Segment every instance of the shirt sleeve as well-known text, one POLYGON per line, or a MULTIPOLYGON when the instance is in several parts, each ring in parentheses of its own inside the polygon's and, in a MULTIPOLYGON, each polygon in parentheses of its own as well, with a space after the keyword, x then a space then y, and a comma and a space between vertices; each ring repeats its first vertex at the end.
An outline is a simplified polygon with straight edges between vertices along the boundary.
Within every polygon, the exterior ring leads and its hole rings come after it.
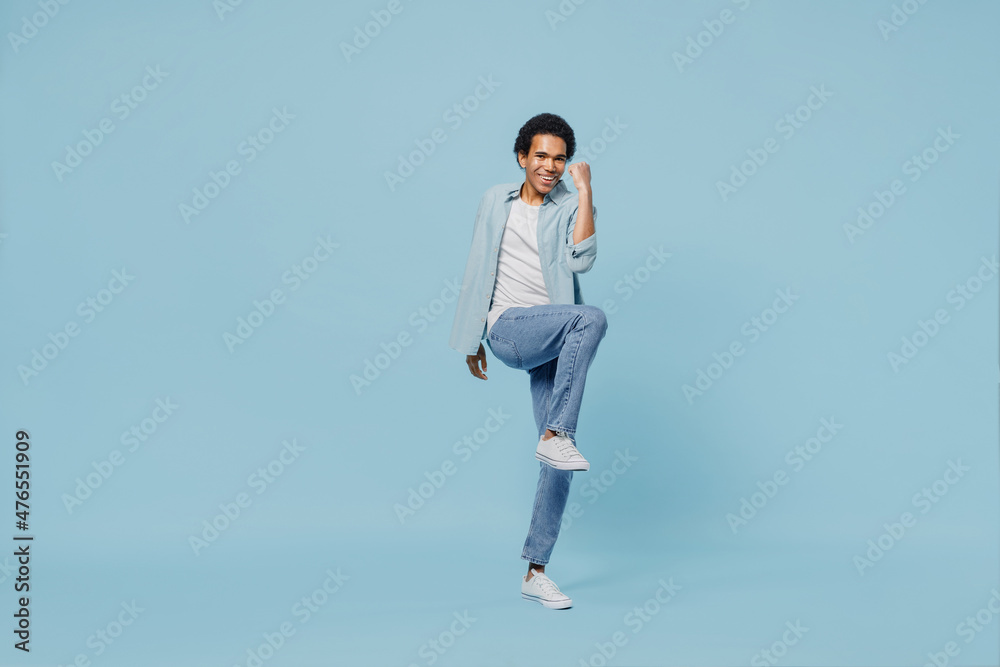
POLYGON ((473 230, 470 246, 457 303, 456 310, 449 343, 450 347, 468 355, 476 355, 482 336, 473 343, 476 332, 481 332, 483 325, 475 320, 478 292, 476 283, 483 270, 483 264, 488 254, 484 246, 485 234, 483 217, 490 200, 490 192, 486 192, 480 200, 473 226, 473 230))
POLYGON ((584 273, 590 270, 595 262, 597 250, 596 245, 596 233, 597 207, 593 206, 593 216, 595 224, 595 233, 576 244, 572 243, 577 213, 576 209, 570 216, 567 231, 566 246, 566 258, 569 268, 576 273, 584 273))

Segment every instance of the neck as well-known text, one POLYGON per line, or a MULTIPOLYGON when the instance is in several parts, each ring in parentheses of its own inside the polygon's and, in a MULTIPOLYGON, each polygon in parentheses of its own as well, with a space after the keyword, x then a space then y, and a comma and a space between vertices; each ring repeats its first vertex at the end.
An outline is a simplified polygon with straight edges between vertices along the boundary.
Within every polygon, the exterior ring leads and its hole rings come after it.
POLYGON ((526 180, 522 185, 520 191, 520 198, 527 204, 531 206, 537 206, 541 204, 545 197, 531 187, 529 183, 526 180))

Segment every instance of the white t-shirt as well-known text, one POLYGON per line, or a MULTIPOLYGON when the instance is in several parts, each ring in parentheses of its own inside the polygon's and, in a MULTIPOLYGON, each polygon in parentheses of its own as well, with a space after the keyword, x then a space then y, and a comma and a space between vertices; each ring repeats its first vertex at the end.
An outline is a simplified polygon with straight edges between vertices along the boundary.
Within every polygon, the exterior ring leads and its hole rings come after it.
POLYGON ((539 257, 537 237, 537 223, 540 206, 529 206, 518 196, 512 204, 499 247, 495 283, 491 305, 487 315, 487 334, 505 309, 516 306, 522 307, 549 304, 550 300, 545 284, 539 257))

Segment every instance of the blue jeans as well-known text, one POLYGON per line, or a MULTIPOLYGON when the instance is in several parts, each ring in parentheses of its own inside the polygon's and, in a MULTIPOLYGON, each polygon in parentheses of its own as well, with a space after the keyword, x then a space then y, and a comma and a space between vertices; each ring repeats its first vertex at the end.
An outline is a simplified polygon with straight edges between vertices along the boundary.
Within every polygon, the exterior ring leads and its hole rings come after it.
MULTIPOLYGON (((534 415, 540 439, 546 429, 567 432, 575 445, 575 434, 587 373, 607 328, 606 315, 599 307, 581 304, 548 304, 526 307, 511 307, 504 311, 491 328, 486 342, 494 356, 509 367, 526 371, 529 376, 534 415)), ((573 472, 554 469, 539 460, 540 472, 531 522, 521 558, 540 565, 547 564, 559 533, 573 472)))

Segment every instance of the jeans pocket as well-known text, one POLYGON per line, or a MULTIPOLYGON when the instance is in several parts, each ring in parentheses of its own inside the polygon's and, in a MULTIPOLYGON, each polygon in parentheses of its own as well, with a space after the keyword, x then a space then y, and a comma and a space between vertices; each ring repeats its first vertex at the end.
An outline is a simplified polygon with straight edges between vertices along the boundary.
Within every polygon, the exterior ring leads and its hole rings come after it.
POLYGON ((491 332, 488 336, 488 340, 491 350, 496 357, 507 366, 516 369, 521 369, 522 365, 522 361, 514 343, 508 339, 502 338, 491 332))

